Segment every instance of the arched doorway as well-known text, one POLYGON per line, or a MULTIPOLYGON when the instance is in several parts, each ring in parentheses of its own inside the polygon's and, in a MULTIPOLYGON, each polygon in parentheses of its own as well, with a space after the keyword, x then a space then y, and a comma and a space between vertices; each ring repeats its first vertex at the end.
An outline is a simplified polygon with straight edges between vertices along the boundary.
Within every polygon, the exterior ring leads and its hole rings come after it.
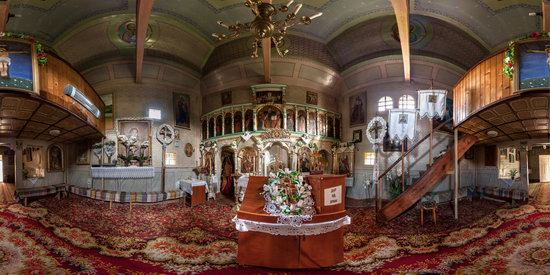
POLYGON ((235 173, 235 151, 229 146, 223 146, 221 152, 221 159, 220 192, 224 195, 228 197, 233 198, 235 193, 235 186, 233 177, 235 173))
POLYGON ((15 151, 9 147, 0 145, 0 194, 0 203, 7 203, 15 201, 14 195, 15 187, 15 151))
POLYGON ((287 146, 283 145, 283 143, 279 142, 275 142, 272 144, 267 146, 265 150, 265 159, 264 161, 265 165, 265 169, 267 176, 271 172, 275 173, 280 170, 285 170, 286 168, 290 168, 290 163, 291 163, 289 150, 287 146))

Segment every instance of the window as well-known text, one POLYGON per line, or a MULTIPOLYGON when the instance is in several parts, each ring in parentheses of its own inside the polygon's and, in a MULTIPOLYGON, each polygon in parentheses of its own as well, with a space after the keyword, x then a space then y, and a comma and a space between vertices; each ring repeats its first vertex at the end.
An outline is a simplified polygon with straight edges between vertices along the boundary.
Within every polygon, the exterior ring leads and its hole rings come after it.
POLYGON ((414 109, 416 108, 415 103, 415 99, 410 95, 404 95, 400 97, 399 102, 399 108, 402 109, 414 109))
POLYGON ((152 119, 155 119, 160 120, 161 118, 161 110, 155 109, 149 109, 148 117, 152 119))
POLYGON ((393 108, 393 101, 391 97, 385 96, 381 98, 380 98, 378 102, 378 111, 382 112, 393 108))
POLYGON ((166 153, 166 156, 165 161, 166 165, 175 166, 176 164, 176 153, 166 153))
POLYGON ((374 165, 375 159, 375 153, 373 152, 365 152, 364 155, 364 164, 367 165, 374 165))
POLYGON ((514 147, 507 147, 503 148, 499 148, 499 178, 512 179, 519 178, 519 171, 520 167, 519 156, 519 151, 514 147))

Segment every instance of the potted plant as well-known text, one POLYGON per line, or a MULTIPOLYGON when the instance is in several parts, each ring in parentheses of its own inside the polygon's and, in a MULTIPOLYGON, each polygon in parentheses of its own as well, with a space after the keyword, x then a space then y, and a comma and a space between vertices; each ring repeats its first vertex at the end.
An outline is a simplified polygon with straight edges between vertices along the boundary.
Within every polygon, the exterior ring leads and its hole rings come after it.
POLYGON ((134 136, 119 135, 118 138, 121 143, 125 148, 125 154, 120 154, 119 153, 118 158, 124 161, 125 166, 128 166, 133 161, 135 156, 135 152, 137 151, 138 147, 136 146, 137 138, 134 136))
POLYGON ((514 180, 518 173, 519 173, 517 169, 511 169, 508 173, 508 174, 512 180, 514 180))

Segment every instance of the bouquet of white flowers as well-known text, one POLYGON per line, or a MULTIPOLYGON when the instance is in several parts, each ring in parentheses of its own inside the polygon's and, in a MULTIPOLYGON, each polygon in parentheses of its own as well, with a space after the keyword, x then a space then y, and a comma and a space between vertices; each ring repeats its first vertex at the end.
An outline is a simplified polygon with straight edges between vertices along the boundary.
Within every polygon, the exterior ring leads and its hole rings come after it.
POLYGON ((271 173, 269 178, 263 188, 263 193, 266 203, 264 207, 264 211, 272 215, 278 216, 277 222, 283 224, 289 224, 297 227, 301 226, 304 221, 310 221, 315 213, 314 202, 311 192, 312 188, 309 184, 305 183, 302 176, 297 171, 291 172, 287 170, 277 172, 277 174, 271 173))

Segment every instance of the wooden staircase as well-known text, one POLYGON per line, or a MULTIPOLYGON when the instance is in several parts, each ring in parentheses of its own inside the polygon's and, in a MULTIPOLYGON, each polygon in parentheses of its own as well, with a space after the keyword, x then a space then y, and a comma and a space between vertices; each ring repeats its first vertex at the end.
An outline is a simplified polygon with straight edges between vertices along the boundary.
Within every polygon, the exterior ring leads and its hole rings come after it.
MULTIPOLYGON (((445 175, 454 170, 454 146, 452 146, 443 156, 436 160, 428 170, 423 173, 419 179, 414 182, 411 186, 393 200, 385 205, 377 214, 377 220, 380 222, 386 222, 400 215, 412 206, 428 192, 432 190, 440 181, 445 175)), ((475 136, 469 135, 464 135, 458 142, 458 155, 459 159, 463 157, 466 151, 476 143, 477 139, 475 136)))

